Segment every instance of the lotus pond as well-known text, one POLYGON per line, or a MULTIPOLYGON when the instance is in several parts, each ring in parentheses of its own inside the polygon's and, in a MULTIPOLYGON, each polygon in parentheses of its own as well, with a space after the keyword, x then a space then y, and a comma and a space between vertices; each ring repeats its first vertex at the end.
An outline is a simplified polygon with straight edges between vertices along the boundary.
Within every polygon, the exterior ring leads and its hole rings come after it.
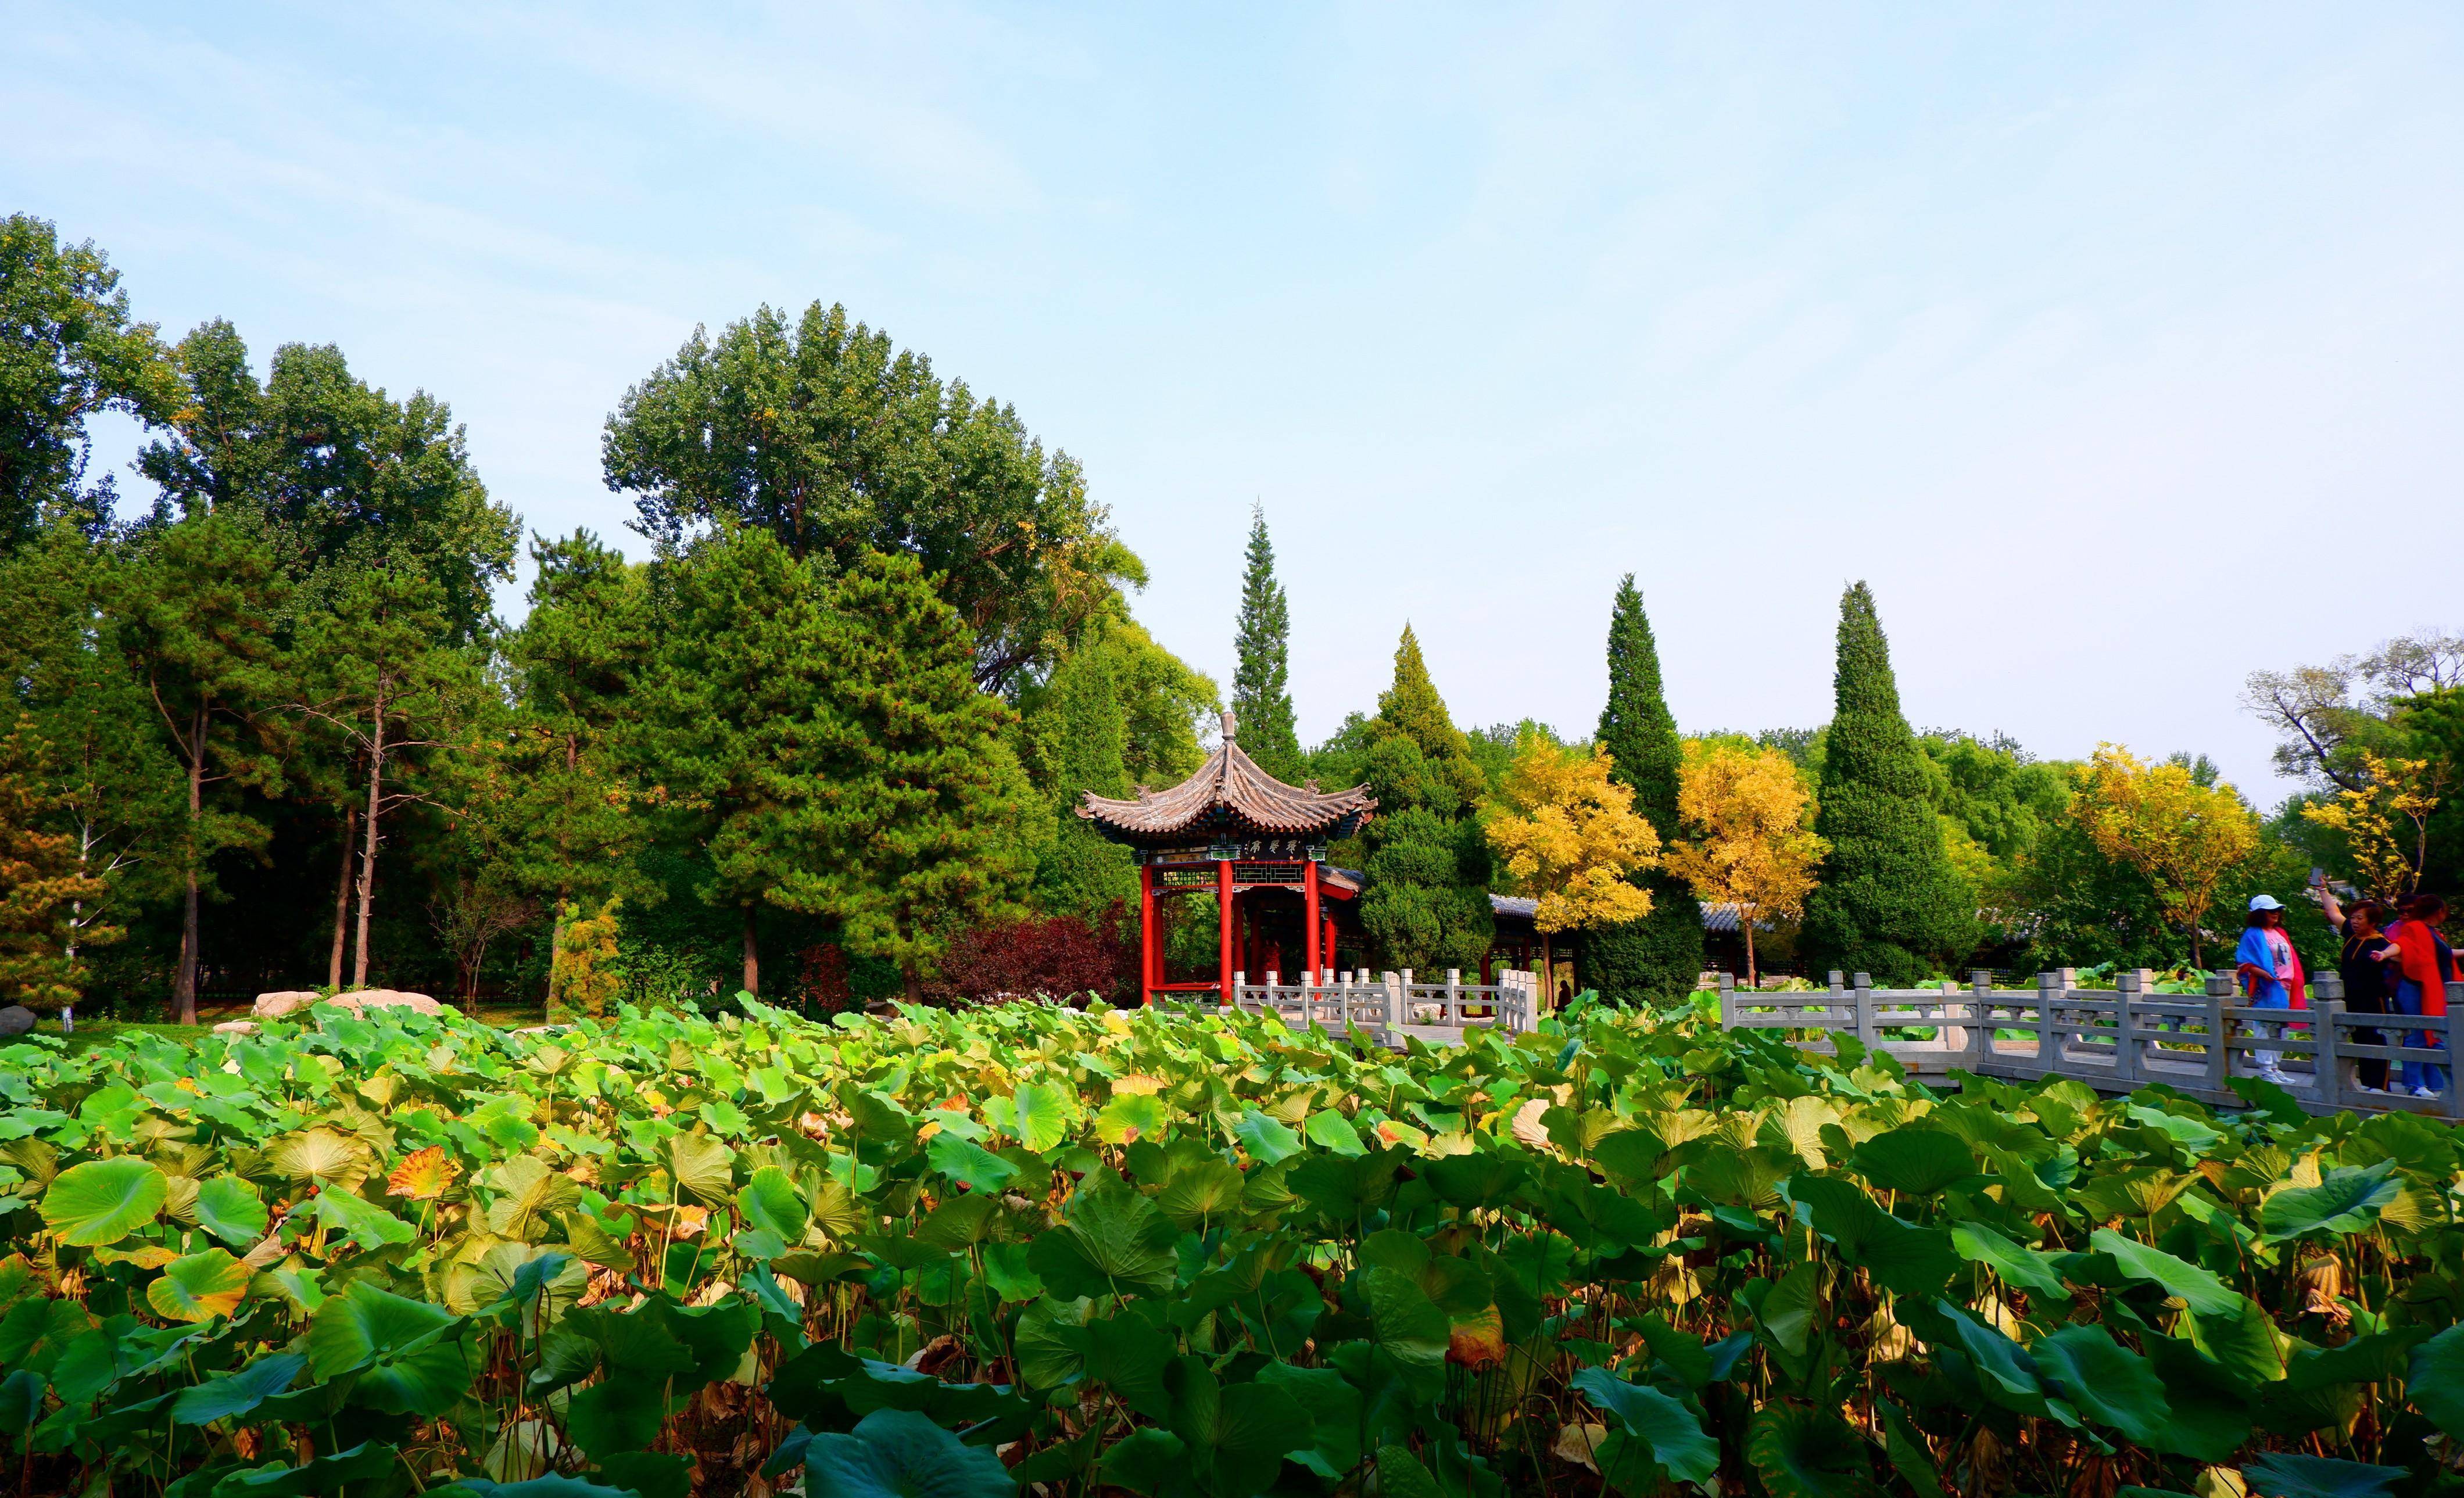
POLYGON ((1528 1036, 1394 1055, 1264 1019, 1021 1006, 813 1024, 748 1002, 741 1017, 649 1012, 542 1034, 322 1006, 248 1036, 181 1041, 139 1032, 77 1054, 36 1040, 0 1054, 0 1425, 24 1491, 213 1498, 303 1494, 806 1495, 1722 1493, 1774 1498, 2177 1492, 2207 1498, 2406 1498, 2464 1489, 2464 1159, 2455 1129, 2410 1116, 2309 1118, 2263 1084, 2231 1115, 2164 1092, 2103 1099, 2079 1084, 1918 1086, 1884 1057, 1809 1058, 1771 1035, 1580 1005, 1528 1036))

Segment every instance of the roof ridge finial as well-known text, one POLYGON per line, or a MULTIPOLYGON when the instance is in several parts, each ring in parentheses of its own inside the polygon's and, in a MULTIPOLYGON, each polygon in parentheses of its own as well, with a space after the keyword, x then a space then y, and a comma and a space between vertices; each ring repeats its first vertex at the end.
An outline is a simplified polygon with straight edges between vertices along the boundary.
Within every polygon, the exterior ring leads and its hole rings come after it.
POLYGON ((1237 739, 1237 720, 1234 712, 1227 710, 1222 713, 1221 721, 1222 740, 1228 745, 1237 739))

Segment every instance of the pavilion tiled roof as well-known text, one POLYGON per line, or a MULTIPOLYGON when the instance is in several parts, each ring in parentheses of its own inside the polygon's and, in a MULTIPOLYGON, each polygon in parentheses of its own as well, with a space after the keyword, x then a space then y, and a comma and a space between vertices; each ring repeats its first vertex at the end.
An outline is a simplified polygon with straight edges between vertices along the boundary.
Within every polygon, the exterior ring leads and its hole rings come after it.
POLYGON ((1270 836, 1344 835, 1372 818, 1377 804, 1365 784, 1336 792, 1288 785, 1264 771, 1238 746, 1231 716, 1226 714, 1222 742, 1191 778, 1169 789, 1155 793, 1142 788, 1134 799, 1117 800, 1084 792, 1076 813, 1112 840, 1148 845, 1184 834, 1211 834, 1221 828, 1270 836))

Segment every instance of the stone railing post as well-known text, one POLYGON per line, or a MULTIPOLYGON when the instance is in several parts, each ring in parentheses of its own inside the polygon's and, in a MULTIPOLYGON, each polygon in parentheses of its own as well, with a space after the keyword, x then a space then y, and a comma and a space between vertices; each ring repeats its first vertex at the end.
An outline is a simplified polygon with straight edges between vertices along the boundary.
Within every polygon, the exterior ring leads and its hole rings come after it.
POLYGON ((1232 1005, 1236 1010, 1246 1008, 1244 1003, 1246 977, 1244 970, 1236 969, 1233 974, 1232 1005))
POLYGON ((2206 1081, 2211 1090, 2219 1092, 2228 1090, 2226 1085, 2233 1073, 2230 1040, 2226 1033, 2225 1002, 2233 995, 2233 979, 2228 975, 2211 975, 2205 981, 2206 1022, 2208 1032, 2206 1081))
POLYGON ((1988 1059, 1992 1056, 1991 992, 1991 973, 1987 970, 1973 970, 1971 974, 1971 1017, 1974 1022, 1967 1033, 1971 1069, 1982 1075, 1988 1059))
POLYGON ((1875 1022, 1874 1002, 1870 975, 1859 971, 1854 976, 1855 1031, 1857 1040, 1870 1050, 1878 1046, 1878 1029, 1875 1022))
POLYGON ((2042 972, 2037 977, 2037 989, 2034 1029, 2035 1041, 2035 1064, 2048 1075, 2059 1070, 2063 1048, 2054 1024, 2062 991, 2059 972, 2042 972))
POLYGON ((2449 1117, 2464 1122, 2464 981, 2448 983, 2445 1048, 2448 1053, 2446 1086, 2444 1095, 2449 1117))
POLYGON ((1734 1028, 1737 1008, 1735 989, 1735 980, 1732 974, 1723 972, 1717 975, 1717 984, 1720 1024, 1724 1030, 1734 1028))
POLYGON ((1463 1009, 1460 969, 1449 968, 1446 972, 1445 1024, 1462 1027, 1466 1022, 1463 1009))
POLYGON ((2317 1048, 2313 1054, 2314 1087, 2317 1102, 2331 1110, 2344 1107, 2344 1063, 2341 1055, 2338 1019, 2345 1010, 2342 998, 2320 1000, 2311 1004, 2315 1019, 2311 1025, 2317 1048))
POLYGON ((2118 975, 2114 1012, 2115 1079, 2121 1082, 2136 1082, 2140 1076, 2140 1055, 2136 1021, 2133 1011, 2134 1002, 2143 998, 2153 978, 2152 970, 2141 969, 2118 975))

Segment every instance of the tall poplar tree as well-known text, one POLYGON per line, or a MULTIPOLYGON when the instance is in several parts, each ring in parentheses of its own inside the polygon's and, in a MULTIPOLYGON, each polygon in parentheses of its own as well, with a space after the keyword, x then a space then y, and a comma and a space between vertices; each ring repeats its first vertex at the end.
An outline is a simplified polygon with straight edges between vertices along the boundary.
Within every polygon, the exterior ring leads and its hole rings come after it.
POLYGON ((1273 551, 1262 507, 1254 507, 1238 625, 1232 700, 1241 748, 1266 772, 1290 783, 1302 777, 1304 764, 1288 686, 1288 608, 1286 593, 1276 579, 1273 551))
POLYGON ((1476 966, 1493 939, 1494 922, 1487 896, 1489 848, 1475 813, 1487 782, 1433 683, 1415 633, 1407 625, 1397 650, 1395 675, 1370 726, 1365 771, 1380 809, 1366 830, 1368 888, 1362 899, 1361 920, 1388 965, 1429 972, 1476 966))
POLYGON ((1963 906, 1962 888, 1945 850, 1941 821, 1928 795, 1925 764, 1901 707, 1884 635, 1868 584, 1859 581, 1843 593, 1837 635, 1835 715, 1827 736, 1815 830, 1829 846, 1818 887, 1809 898, 1801 949, 1812 968, 1868 973, 1877 984, 1903 985, 1958 956, 1973 936, 1974 913, 1963 906))
POLYGON ((62 244, 51 223, 24 213, 0 217, 0 553, 35 539, 47 509, 77 500, 89 452, 86 420, 97 411, 119 411, 154 426, 179 408, 181 387, 153 324, 133 321, 119 274, 92 243, 62 244))
MULTIPOLYGON (((1655 639, 1634 576, 1628 573, 1617 591, 1608 641, 1609 694, 1599 723, 1598 743, 1613 758, 1613 779, 1634 789, 1634 809, 1652 824, 1663 848, 1677 846, 1682 749, 1678 731, 1665 698, 1655 639)), ((1589 974, 1605 998, 1620 1003, 1673 1000, 1693 989, 1703 966, 1704 941, 1700 903, 1684 882, 1657 868, 1634 878, 1651 895, 1652 909, 1643 917, 1596 930, 1586 938, 1589 974)))

